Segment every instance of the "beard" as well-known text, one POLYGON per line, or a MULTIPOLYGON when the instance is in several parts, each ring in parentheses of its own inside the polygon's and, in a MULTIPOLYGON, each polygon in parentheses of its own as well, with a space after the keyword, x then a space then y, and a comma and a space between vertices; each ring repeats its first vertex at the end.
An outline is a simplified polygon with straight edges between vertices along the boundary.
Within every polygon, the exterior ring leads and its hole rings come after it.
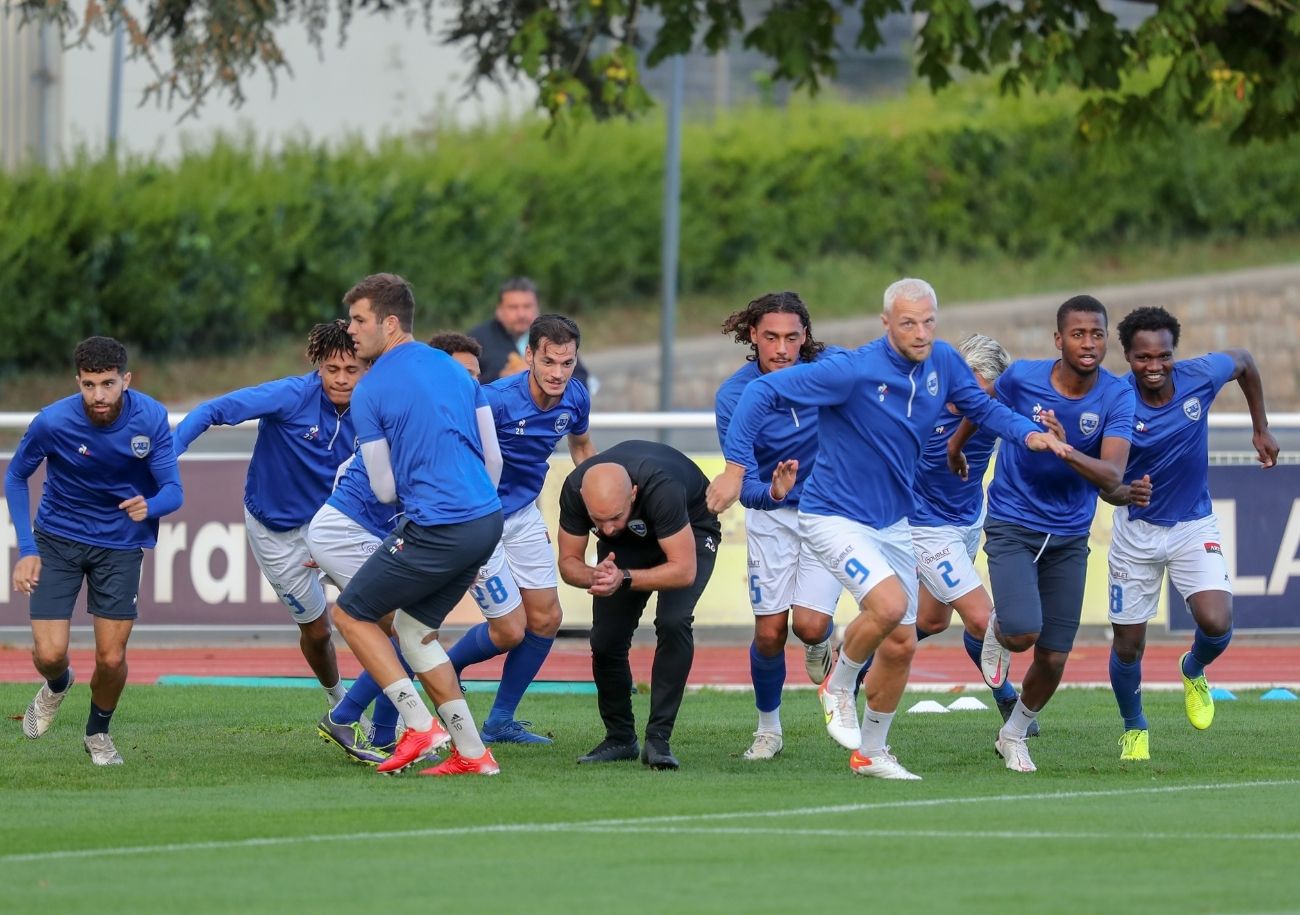
POLYGON ((111 425, 119 418, 123 408, 124 401, 120 397, 119 400, 110 406, 106 414, 98 414, 93 411, 92 407, 83 400, 83 410, 89 422, 93 425, 99 427, 106 427, 111 425))

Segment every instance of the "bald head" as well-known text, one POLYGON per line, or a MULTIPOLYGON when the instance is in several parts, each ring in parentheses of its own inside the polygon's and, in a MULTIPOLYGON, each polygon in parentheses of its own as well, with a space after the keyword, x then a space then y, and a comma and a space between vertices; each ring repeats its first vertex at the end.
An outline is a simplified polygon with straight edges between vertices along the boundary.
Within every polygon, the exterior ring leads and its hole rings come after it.
POLYGON ((625 528, 628 522, 636 490, 625 468, 619 464, 611 462, 597 464, 589 468, 584 475, 580 490, 581 496, 593 524, 601 535, 607 537, 614 537, 625 528))

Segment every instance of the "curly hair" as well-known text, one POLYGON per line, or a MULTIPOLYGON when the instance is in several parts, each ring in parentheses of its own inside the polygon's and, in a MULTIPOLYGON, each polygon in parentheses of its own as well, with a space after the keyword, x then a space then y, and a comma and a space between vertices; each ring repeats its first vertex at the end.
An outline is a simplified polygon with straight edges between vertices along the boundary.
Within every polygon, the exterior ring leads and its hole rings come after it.
POLYGON ((98 373, 116 371, 120 374, 126 374, 128 363, 127 351, 124 346, 114 338, 103 336, 92 336, 80 342, 74 350, 74 363, 77 373, 98 373))
POLYGON ((477 358, 482 356, 482 347, 479 341, 462 333, 451 331, 445 331, 434 334, 428 341, 428 345, 452 355, 456 353, 469 353, 477 358))
POLYGON ((314 365, 319 365, 330 357, 338 354, 355 355, 355 343, 347 331, 350 322, 342 318, 314 325, 309 333, 306 354, 307 359, 314 365))
POLYGON ((1144 306, 1136 309, 1123 318, 1116 327, 1123 351, 1127 353, 1131 351, 1135 334, 1140 331, 1153 331, 1168 330, 1171 334, 1173 348, 1178 346, 1181 330, 1180 322, 1171 314, 1162 307, 1144 306))
POLYGON ((810 362, 825 349, 825 344, 815 340, 812 333, 811 320, 807 307, 796 292, 768 293, 750 302, 745 309, 733 313, 722 323, 722 333, 733 336, 736 343, 750 346, 753 352, 746 358, 750 361, 757 361, 757 347, 752 338, 752 333, 765 314, 780 313, 797 315, 805 332, 805 339, 799 350, 800 361, 810 362))

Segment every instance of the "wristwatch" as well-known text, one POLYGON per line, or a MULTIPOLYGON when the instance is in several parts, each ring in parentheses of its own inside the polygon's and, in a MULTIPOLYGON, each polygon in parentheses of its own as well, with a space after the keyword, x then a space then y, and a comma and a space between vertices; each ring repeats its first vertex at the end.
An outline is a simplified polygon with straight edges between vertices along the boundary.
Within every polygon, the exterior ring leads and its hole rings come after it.
POLYGON ((623 567, 621 570, 622 574, 622 582, 620 586, 619 591, 629 590, 632 585, 632 571, 623 567))

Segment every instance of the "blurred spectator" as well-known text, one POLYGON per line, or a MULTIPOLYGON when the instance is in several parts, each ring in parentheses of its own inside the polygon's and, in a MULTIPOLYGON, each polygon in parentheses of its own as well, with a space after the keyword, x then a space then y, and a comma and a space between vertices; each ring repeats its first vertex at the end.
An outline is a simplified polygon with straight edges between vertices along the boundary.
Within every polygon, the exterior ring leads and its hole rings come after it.
MULTIPOLYGON (((484 384, 524 371, 526 367, 523 357, 531 324, 541 314, 536 285, 530 278, 513 277, 502 284, 493 318, 471 328, 467 333, 482 345, 482 353, 480 357, 481 380, 484 384)), ((589 379, 588 371, 579 359, 573 376, 583 382, 594 395, 594 379, 589 379)))

